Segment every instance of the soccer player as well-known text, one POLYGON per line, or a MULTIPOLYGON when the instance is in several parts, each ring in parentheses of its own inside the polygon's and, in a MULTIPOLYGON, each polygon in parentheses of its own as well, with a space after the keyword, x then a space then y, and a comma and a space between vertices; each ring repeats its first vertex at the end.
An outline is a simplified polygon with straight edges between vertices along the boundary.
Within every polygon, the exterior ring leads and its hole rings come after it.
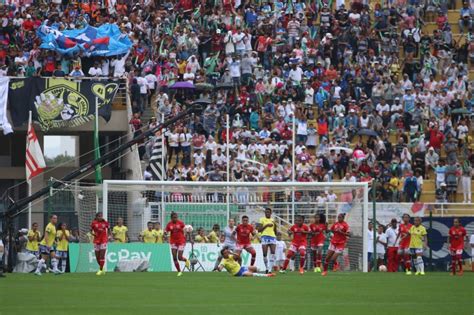
POLYGON ((161 224, 160 222, 156 222, 154 225, 154 229, 158 235, 157 237, 157 241, 156 243, 162 244, 164 241, 164 233, 162 229, 161 228, 161 224))
POLYGON ((148 222, 147 225, 147 229, 143 230, 140 234, 139 237, 142 242, 147 243, 157 243, 158 238, 158 234, 156 230, 154 230, 154 226, 153 222, 148 222))
POLYGON ((459 264, 459 275, 463 275, 462 259, 462 255, 464 247, 464 243, 467 239, 467 233, 464 227, 460 225, 460 222, 458 218, 454 218, 453 225, 449 231, 448 240, 452 263, 452 270, 451 274, 454 275, 456 274, 456 265, 459 264))
POLYGON ((57 216, 53 214, 50 218, 50 222, 46 226, 43 240, 40 242, 39 251, 40 251, 41 259, 39 260, 35 274, 41 276, 41 271, 43 267, 47 267, 47 262, 51 257, 51 265, 55 274, 59 274, 58 265, 58 261, 55 254, 54 249, 52 248, 55 243, 56 237, 56 232, 57 216))
POLYGON ((237 226, 233 234, 237 236, 236 253, 240 256, 241 252, 245 249, 251 256, 251 261, 250 266, 254 266, 256 259, 256 252, 251 243, 251 239, 256 233, 254 228, 249 222, 249 217, 244 215, 242 218, 242 223, 237 226))
POLYGON ((413 256, 414 263, 415 265, 416 271, 415 275, 425 275, 424 270, 424 264, 422 256, 423 255, 423 251, 427 246, 427 240, 426 238, 427 232, 425 228, 421 223, 421 218, 417 216, 414 220, 414 225, 412 225, 409 232, 410 234, 410 245, 409 245, 411 253, 413 256))
POLYGON ((387 242, 387 237, 384 231, 384 226, 380 224, 377 227, 376 249, 377 261, 377 267, 379 267, 384 264, 384 259, 386 250, 387 242))
POLYGON ((128 230, 127 226, 124 225, 124 221, 122 217, 117 218, 117 225, 114 226, 112 230, 112 234, 114 242, 119 243, 127 243, 129 239, 128 236, 128 230))
POLYGON ((223 258, 221 262, 218 267, 218 270, 226 269, 227 272, 234 276, 239 277, 272 277, 275 275, 271 273, 267 274, 257 272, 257 266, 248 266, 250 267, 241 266, 239 262, 241 257, 237 254, 231 252, 228 248, 221 249, 221 254, 223 258))
POLYGON ((280 271, 281 273, 285 273, 288 266, 290 260, 292 260, 298 251, 300 255, 300 265, 299 272, 302 276, 304 273, 304 266, 306 253, 307 239, 307 234, 311 233, 308 226, 304 224, 304 217, 300 215, 295 218, 295 224, 288 230, 288 234, 293 236, 292 241, 282 268, 280 271))
POLYGON ((267 269, 266 272, 272 272, 275 261, 276 243, 276 239, 277 227, 276 223, 272 217, 272 209, 267 207, 265 210, 265 216, 259 219, 259 223, 258 230, 261 234, 261 240, 263 255, 264 262, 267 269), (270 260, 267 259, 268 250, 270 247, 270 260))
POLYGON ((68 247, 70 235, 69 229, 68 231, 66 223, 61 223, 60 228, 57 232, 56 236, 57 240, 56 255, 60 262, 61 263, 60 272, 63 273, 66 271, 67 260, 68 256, 68 247))
POLYGON ((399 232, 397 238, 397 242, 399 239, 399 245, 398 254, 401 259, 407 275, 411 275, 411 261, 409 248, 411 237, 409 232, 412 226, 410 222, 410 217, 407 213, 402 216, 402 222, 399 226, 399 232))
POLYGON ((326 276, 330 262, 333 262, 333 265, 336 261, 338 256, 342 253, 344 249, 349 236, 350 236, 350 228, 348 224, 344 221, 345 215, 341 213, 337 217, 337 222, 333 224, 330 230, 333 234, 330 241, 330 245, 327 252, 326 257, 323 268, 322 276, 326 276))
MULTIPOLYGON (((221 235, 221 240, 223 244, 223 246, 231 250, 231 251, 235 251, 236 245, 236 240, 234 232, 236 228, 234 219, 229 219, 228 224, 229 225, 224 228, 224 230, 221 235)), ((220 263, 222 259, 222 256, 219 250, 219 255, 217 260, 216 261, 213 271, 217 271, 220 263)))
POLYGON ((164 232, 169 233, 169 241, 172 253, 173 261, 176 268, 178 272, 178 277, 183 275, 182 274, 180 266, 179 261, 184 261, 186 268, 190 269, 190 262, 187 258, 183 257, 183 253, 186 242, 184 231, 185 224, 178 219, 178 214, 172 211, 171 216, 171 221, 167 225, 164 232))
POLYGON ((91 224, 91 234, 93 237, 94 249, 97 262, 99 266, 99 271, 95 274, 99 276, 105 275, 104 267, 106 254, 107 246, 107 234, 109 227, 109 223, 103 218, 103 214, 101 212, 97 212, 95 218, 91 224))
POLYGON ((37 224, 36 222, 32 224, 32 228, 28 231, 27 238, 28 239, 26 247, 27 252, 33 255, 38 258, 39 258, 39 243, 41 239, 41 234, 39 230, 38 229, 38 222, 37 224))
POLYGON ((311 249, 313 253, 314 264, 315 268, 314 267, 314 272, 321 272, 321 267, 323 247, 326 238, 325 233, 328 231, 325 214, 315 214, 314 221, 309 227, 312 235, 311 242, 311 249))

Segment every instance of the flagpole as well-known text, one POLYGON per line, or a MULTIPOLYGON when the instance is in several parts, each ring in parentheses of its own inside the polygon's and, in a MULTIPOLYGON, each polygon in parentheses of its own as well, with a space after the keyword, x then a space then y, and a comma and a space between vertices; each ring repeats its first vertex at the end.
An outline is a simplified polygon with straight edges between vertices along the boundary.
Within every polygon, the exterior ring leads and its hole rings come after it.
MULTIPOLYGON (((94 157, 95 159, 100 158, 100 154, 99 133, 99 105, 98 98, 96 95, 95 100, 95 111, 94 132, 94 157)), ((95 180, 96 184, 101 184, 102 182, 101 166, 100 164, 95 167, 95 180)), ((96 212, 99 212, 99 194, 96 194, 96 212)))
MULTIPOLYGON (((32 222, 32 204, 30 201, 28 204, 28 230, 31 226, 32 222)), ((29 116, 28 129, 27 134, 26 145, 28 148, 28 142, 29 144, 28 137, 28 133, 29 129, 33 127, 32 124, 32 111, 29 111, 29 116)), ((31 179, 27 177, 27 192, 28 196, 31 196, 32 190, 31 179)))
MULTIPOLYGON (((228 113, 226 116, 226 153, 227 159, 226 163, 227 175, 227 182, 230 182, 230 163, 231 159, 229 154, 230 152, 230 146, 229 148, 230 140, 230 118, 228 113)), ((230 218, 230 195, 229 186, 227 186, 227 200, 226 204, 227 208, 227 222, 230 218)))
MULTIPOLYGON (((293 184, 295 181, 296 175, 295 177, 296 169, 296 159, 295 155, 296 137, 296 120, 295 113, 293 114, 292 125, 292 175, 292 180, 293 184)), ((295 209, 295 193, 293 188, 292 190, 292 208, 291 219, 291 223, 294 223, 295 209)))

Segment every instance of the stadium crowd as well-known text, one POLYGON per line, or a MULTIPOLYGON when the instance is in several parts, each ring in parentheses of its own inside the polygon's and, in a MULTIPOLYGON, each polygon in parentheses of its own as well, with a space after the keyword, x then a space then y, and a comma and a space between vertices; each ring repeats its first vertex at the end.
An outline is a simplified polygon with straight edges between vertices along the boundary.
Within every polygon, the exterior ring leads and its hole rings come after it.
MULTIPOLYGON (((157 120, 179 113, 196 99, 210 99, 203 113, 173 126, 165 132, 168 180, 218 181, 228 179, 239 181, 366 181, 378 177, 377 201, 417 201, 422 193, 424 179, 435 179, 437 202, 456 201, 456 190, 461 186, 465 202, 471 202, 471 183, 473 167, 471 111, 474 101, 474 84, 469 79, 469 65, 474 61, 473 4, 466 1, 460 9, 451 1, 387 1, 382 5, 356 0, 346 6, 340 1, 249 1, 233 0, 211 1, 147 1, 134 3, 121 1, 87 2, 52 1, 48 4, 33 2, 1 6, 2 30, 0 34, 0 74, 13 76, 102 77, 128 78, 134 115, 130 121, 137 133, 157 124, 157 120), (114 23, 131 38, 134 47, 128 54, 108 58, 87 56, 81 53, 66 57, 40 47, 35 31, 42 23, 59 26, 59 30, 114 23), (459 9, 459 35, 452 32, 448 17, 448 9, 459 9), (424 24, 436 21, 436 29, 431 33, 423 32, 424 24), (142 122, 141 115, 152 110, 150 122, 142 122), (230 131, 225 127, 228 114, 230 131), (225 172, 228 162, 231 172, 225 172), (228 142, 230 157, 226 156, 228 142)), ((140 145, 141 158, 148 161, 151 157, 154 145, 161 140, 159 134, 140 145)), ((147 180, 152 176, 149 167, 144 173, 147 180)))

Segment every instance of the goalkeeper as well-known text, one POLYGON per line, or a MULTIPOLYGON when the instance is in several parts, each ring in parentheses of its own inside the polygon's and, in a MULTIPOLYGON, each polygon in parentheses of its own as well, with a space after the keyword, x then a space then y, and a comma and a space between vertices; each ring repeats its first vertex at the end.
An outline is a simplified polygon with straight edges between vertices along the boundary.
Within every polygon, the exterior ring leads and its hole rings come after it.
POLYGON ((226 247, 220 251, 223 258, 218 268, 219 271, 222 271, 222 269, 226 269, 227 272, 234 276, 239 277, 272 277, 275 275, 271 273, 267 274, 263 273, 257 273, 257 266, 252 266, 246 267, 240 265, 240 256, 230 251, 229 248, 226 247))

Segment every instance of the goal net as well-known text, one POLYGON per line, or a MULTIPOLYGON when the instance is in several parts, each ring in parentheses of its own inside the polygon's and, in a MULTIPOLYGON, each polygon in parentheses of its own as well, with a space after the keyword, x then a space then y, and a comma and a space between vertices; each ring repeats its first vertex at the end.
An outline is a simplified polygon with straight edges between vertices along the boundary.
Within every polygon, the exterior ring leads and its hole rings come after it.
MULTIPOLYGON (((313 182, 309 183, 243 182, 171 182, 108 180, 103 183, 101 196, 92 191, 88 192, 88 198, 83 198, 80 213, 80 221, 89 221, 97 209, 102 210, 111 227, 117 224, 118 218, 122 218, 129 229, 130 242, 137 242, 140 231, 146 228, 147 222, 159 223, 164 227, 169 220, 171 212, 176 212, 182 221, 193 226, 195 234, 202 227, 208 234, 217 223, 222 231, 230 217, 238 224, 245 213, 255 225, 263 214, 265 207, 271 207, 283 239, 288 242, 287 231, 294 222, 295 216, 300 215, 304 216, 306 224, 310 224, 315 214, 324 213, 330 226, 336 221, 338 213, 344 213, 352 233, 344 253, 340 258, 340 270, 367 271, 367 237, 366 228, 368 220, 368 183, 325 183, 313 182)), ((311 257, 307 257, 307 270, 313 267, 311 257)), ((326 251, 328 244, 323 247, 326 251)), ((308 249, 308 256, 312 255, 308 249)))

